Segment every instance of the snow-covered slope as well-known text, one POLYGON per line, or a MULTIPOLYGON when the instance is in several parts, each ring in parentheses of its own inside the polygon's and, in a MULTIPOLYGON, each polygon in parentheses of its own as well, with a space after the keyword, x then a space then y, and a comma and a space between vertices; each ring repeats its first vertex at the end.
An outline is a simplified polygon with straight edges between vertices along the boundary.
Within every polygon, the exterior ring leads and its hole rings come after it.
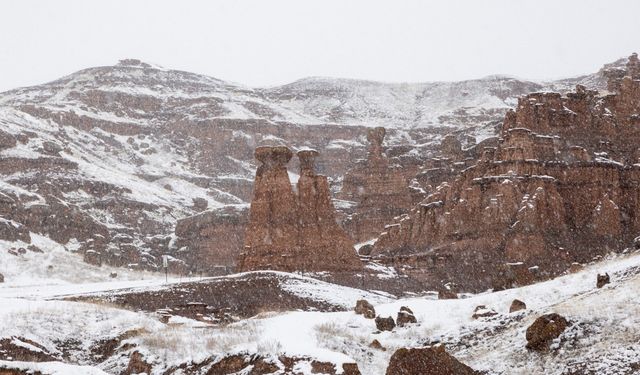
MULTIPOLYGON (((225 326, 213 326, 184 318, 174 318, 167 324, 160 323, 154 313, 128 311, 109 305, 56 300, 49 301, 27 292, 23 298, 17 298, 22 287, 0 284, 0 340, 7 338, 35 350, 41 350, 71 365, 92 366, 92 371, 102 370, 108 373, 119 373, 124 371, 133 347, 153 366, 153 375, 186 363, 205 363, 208 358, 218 359, 237 353, 252 353, 274 358, 281 355, 292 357, 308 357, 339 364, 355 361, 364 375, 384 375, 390 357, 398 347, 417 347, 436 342, 444 343, 448 351, 465 363, 487 374, 565 374, 572 373, 605 375, 634 374, 640 362, 639 324, 640 310, 634 299, 640 284, 640 252, 610 258, 586 267, 581 271, 539 284, 493 293, 486 293, 457 300, 437 300, 430 296, 393 300, 378 297, 371 300, 380 316, 395 316, 402 305, 413 309, 418 322, 389 332, 378 332, 373 321, 351 312, 294 311, 279 313, 265 313, 225 326), (551 312, 560 313, 572 323, 546 354, 526 350, 525 330, 537 316, 551 312), (106 357, 96 356, 92 350, 117 337, 117 348, 106 357), (477 319, 470 317, 479 304, 495 310, 499 315, 477 319), (527 310, 508 314, 509 304, 515 298, 526 301, 527 310), (596 274, 605 272, 611 275, 612 282, 600 289, 595 288, 596 274), (388 350, 382 351, 368 346, 375 338, 388 350)), ((352 306, 363 294, 354 290, 291 275, 292 283, 287 286, 288 290, 306 298, 328 301, 352 306)), ((18 363, 25 368, 49 367, 32 363, 18 363)), ((155 285, 137 288, 164 288, 159 280, 155 285)), ((79 293, 83 292, 83 284, 75 284, 79 293)), ((121 283, 113 282, 113 289, 120 289, 121 283)), ((15 363, 0 362, 1 366, 15 363)))

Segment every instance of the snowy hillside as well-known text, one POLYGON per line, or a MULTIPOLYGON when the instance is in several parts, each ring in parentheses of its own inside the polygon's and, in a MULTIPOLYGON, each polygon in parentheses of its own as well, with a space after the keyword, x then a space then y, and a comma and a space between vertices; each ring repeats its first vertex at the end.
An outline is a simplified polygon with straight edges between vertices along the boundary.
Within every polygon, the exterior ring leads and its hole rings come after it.
MULTIPOLYGON (((552 86, 497 75, 472 81, 396 84, 342 79, 310 78, 279 87, 252 88, 197 74, 167 69, 135 60, 123 60, 117 65, 86 69, 46 84, 0 93, 0 194, 13 207, 0 213, 0 217, 24 225, 26 232, 38 233, 81 253, 93 250, 104 257, 92 261, 152 270, 158 267, 160 254, 173 254, 176 268, 189 268, 188 249, 175 246, 174 230, 179 219, 230 205, 241 207, 249 203, 256 164, 253 155, 256 145, 282 143, 294 149, 309 147, 319 150, 319 170, 338 182, 356 160, 366 156, 366 129, 372 126, 387 126, 386 146, 396 149, 395 154, 416 165, 437 153, 439 143, 446 134, 454 133, 466 147, 495 134, 495 126, 501 122, 505 111, 515 105, 517 96, 552 86)), ((554 87, 561 88, 580 82, 600 86, 600 73, 570 81, 558 81, 554 87)), ((297 164, 291 161, 290 167, 295 176, 297 164)))
MULTIPOLYGON (((95 284, 40 285, 46 293, 34 293, 33 285, 0 284, 0 344, 0 368, 40 369, 44 373, 121 373, 128 366, 133 352, 138 352, 152 368, 151 374, 180 373, 178 367, 193 366, 203 371, 217 361, 235 354, 251 353, 270 358, 307 358, 337 364, 356 362, 363 375, 384 375, 390 356, 398 347, 417 347, 436 342, 444 343, 448 351, 468 365, 487 374, 629 374, 636 373, 640 360, 640 347, 637 340, 640 311, 633 299, 640 285, 640 252, 610 258, 588 266, 581 271, 539 284, 500 292, 480 294, 457 300, 435 300, 431 295, 396 300, 293 275, 279 274, 287 280, 281 288, 310 301, 323 301, 349 310, 359 298, 369 298, 380 316, 395 316, 401 306, 409 307, 415 314, 418 323, 385 332, 378 332, 373 321, 353 312, 293 311, 278 313, 265 313, 227 325, 217 325, 175 316, 166 323, 161 323, 156 312, 130 312, 111 304, 78 302, 55 299, 65 295, 91 292, 92 298, 120 293, 123 283, 118 281, 95 284), (566 317, 572 325, 553 343, 550 353, 527 351, 524 331, 537 316, 554 311, 566 317), (605 272, 611 275, 612 282, 601 289, 595 289, 596 274, 605 272), (498 313, 490 317, 473 319, 474 310, 479 304, 498 313), (526 301, 527 309, 509 314, 509 305, 514 298, 526 301), (387 351, 368 346, 376 338, 387 351), (107 350, 104 345, 112 339, 115 346, 107 350)), ((160 277, 145 282, 131 281, 129 290, 161 292, 166 288, 191 282, 174 280, 166 287, 160 277)), ((310 374, 310 364, 298 363, 300 374, 310 374)), ((204 284, 222 279, 199 280, 204 284)))

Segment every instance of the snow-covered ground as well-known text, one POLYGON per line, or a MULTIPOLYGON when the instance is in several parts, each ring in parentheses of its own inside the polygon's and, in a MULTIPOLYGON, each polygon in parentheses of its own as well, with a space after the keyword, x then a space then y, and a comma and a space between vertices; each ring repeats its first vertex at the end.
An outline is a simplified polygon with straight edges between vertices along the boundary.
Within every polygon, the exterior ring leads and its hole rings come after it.
MULTIPOLYGON (((27 254, 17 262, 0 251, 0 269, 15 267, 7 282, 0 285, 0 338, 19 337, 41 344, 51 354, 60 354, 59 343, 80 341, 79 347, 69 350, 73 355, 73 368, 61 363, 31 364, 11 364, 61 373, 120 373, 126 366, 129 358, 115 355, 97 364, 86 352, 99 341, 127 334, 126 343, 135 344, 146 360, 154 365, 154 373, 160 373, 169 367, 235 353, 257 353, 267 356, 283 354, 291 356, 307 356, 336 363, 356 362, 364 375, 384 374, 390 357, 398 347, 421 346, 431 342, 444 342, 451 353, 473 368, 493 374, 561 374, 568 365, 582 363, 597 374, 624 374, 625 366, 640 361, 640 305, 635 300, 640 289, 640 252, 617 256, 589 266, 578 272, 534 285, 492 293, 485 293, 458 300, 437 300, 430 296, 396 300, 383 296, 294 275, 282 288, 297 295, 346 307, 354 306, 357 299, 365 297, 373 303, 379 315, 395 317, 402 305, 414 310, 418 323, 389 332, 377 332, 374 322, 352 312, 293 311, 281 313, 266 313, 225 326, 213 326, 183 318, 174 318, 167 324, 160 323, 154 313, 128 311, 111 305, 59 300, 64 295, 102 292, 127 288, 156 290, 164 287, 165 279, 157 275, 118 269, 118 280, 109 279, 110 268, 85 265, 63 249, 41 244, 46 254, 27 254), (526 351, 525 329, 540 315, 552 312, 558 313, 571 320, 572 324, 549 354, 526 351), (479 304, 495 310, 499 315, 475 320, 471 316, 479 304), (515 297, 527 303, 527 311, 508 314, 509 305, 515 297), (600 289, 595 288, 596 274, 605 272, 611 275, 612 283, 600 289), (369 344, 376 338, 388 351, 370 348, 369 344), (49 264, 57 264, 58 270, 47 269, 49 264), (36 275, 31 281, 28 273, 36 275)), ((168 283, 181 283, 180 279, 173 278, 168 283)))

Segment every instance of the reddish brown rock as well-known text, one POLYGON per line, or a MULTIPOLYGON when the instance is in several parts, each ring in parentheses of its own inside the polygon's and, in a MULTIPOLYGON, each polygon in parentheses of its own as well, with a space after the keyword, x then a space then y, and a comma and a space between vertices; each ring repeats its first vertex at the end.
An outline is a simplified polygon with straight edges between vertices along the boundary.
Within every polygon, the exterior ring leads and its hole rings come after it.
POLYGON ((526 337, 527 343, 526 348, 531 350, 544 351, 548 350, 551 341, 559 337, 562 332, 568 327, 569 323, 566 319, 558 314, 552 313, 541 316, 535 320, 533 324, 526 329, 526 337))
POLYGON ((410 314, 414 314, 412 310, 408 307, 405 306, 401 306, 400 311, 402 312, 406 312, 410 314))
POLYGON ((438 291, 438 299, 458 299, 458 297, 457 292, 446 289, 442 289, 438 291))
POLYGON ((480 374, 471 368, 460 362, 454 357, 446 353, 445 349, 443 345, 438 346, 422 348, 406 348, 398 349, 392 356, 388 367, 386 371, 386 375, 471 375, 480 374))
POLYGON ((398 312, 396 322, 398 327, 403 327, 409 324, 413 324, 417 323, 417 320, 414 314, 407 308, 403 309, 405 310, 402 309, 398 312))
POLYGON ((175 244, 188 263, 192 265, 191 270, 198 274, 220 275, 232 272, 235 266, 237 258, 244 246, 245 230, 248 219, 248 208, 244 206, 237 206, 229 205, 221 208, 205 211, 193 216, 178 220, 175 231, 177 237, 175 244))
MULTIPOLYGON (((640 140, 640 80, 634 78, 635 64, 633 56, 616 93, 604 95, 578 86, 575 91, 564 96, 556 93, 534 93, 519 99, 517 109, 506 114, 497 148, 487 150, 475 164, 433 190, 432 194, 408 213, 386 226, 375 243, 371 254, 377 261, 403 269, 411 276, 434 288, 443 280, 452 280, 466 290, 479 292, 489 288, 500 289, 524 285, 564 273, 572 263, 587 263, 597 256, 626 248, 640 230, 640 170, 637 147, 640 140)), ((456 148, 452 141, 445 148, 456 148)))
POLYGON ((291 150, 283 146, 261 147, 256 149, 256 157, 262 164, 257 170, 254 191, 245 238, 245 248, 239 258, 238 267, 240 271, 267 269, 286 271, 332 271, 337 272, 362 270, 362 264, 355 251, 353 243, 336 222, 327 177, 315 174, 314 163, 317 152, 310 150, 300 151, 298 155, 300 160, 300 175, 297 185, 297 192, 293 191, 286 168, 286 164, 292 156, 291 150))
POLYGON ((358 300, 357 302, 354 310, 356 314, 363 315, 365 318, 370 319, 374 319, 376 315, 374 306, 367 301, 365 300, 358 300))
POLYGON ((515 298, 512 302, 512 303, 510 306, 509 313, 511 313, 519 311, 524 310, 527 308, 525 303, 523 301, 516 299, 515 298))
POLYGON ((0 360, 28 362, 47 362, 59 360, 59 359, 55 354, 51 353, 42 345, 29 339, 22 337, 17 337, 14 336, 0 339, 0 360))
POLYGON ((597 282, 596 284, 597 288, 601 288, 605 285, 610 283, 610 277, 608 273, 603 274, 605 275, 598 274, 597 277, 597 282))
POLYGON ((374 339, 369 345, 369 347, 375 349, 383 351, 386 351, 386 348, 376 339, 374 339))
POLYGON ((584 269, 584 267, 582 264, 575 262, 573 262, 570 266, 568 270, 568 273, 575 273, 580 271, 584 269))
POLYGON ((151 374, 152 369, 152 365, 146 362, 143 356, 138 351, 134 351, 131 356, 127 367, 123 374, 124 375, 141 374, 145 373, 146 374, 151 374))
POLYGON ((376 328, 380 331, 392 331, 395 327, 396 325, 392 317, 388 317, 384 318, 379 316, 375 318, 375 320, 376 328))
POLYGON ((375 237, 383 230, 385 225, 395 217, 405 213, 416 203, 424 197, 421 191, 410 188, 410 181, 416 173, 417 169, 397 166, 391 163, 382 146, 386 132, 385 128, 379 127, 368 130, 367 138, 370 142, 367 159, 360 161, 345 174, 339 198, 356 202, 357 206, 355 211, 344 223, 346 229, 357 242, 362 242, 375 237))

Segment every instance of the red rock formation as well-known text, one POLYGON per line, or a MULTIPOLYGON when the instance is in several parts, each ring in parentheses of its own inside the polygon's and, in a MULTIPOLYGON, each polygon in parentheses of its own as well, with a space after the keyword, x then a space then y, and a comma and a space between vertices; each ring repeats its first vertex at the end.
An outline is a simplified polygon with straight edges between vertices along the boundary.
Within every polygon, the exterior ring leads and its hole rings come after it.
POLYGON ((369 130, 367 137, 370 143, 367 159, 359 163, 346 174, 343 181, 340 197, 344 199, 357 202, 356 211, 344 223, 345 228, 356 241, 360 242, 375 238, 388 222, 397 216, 407 212, 417 202, 424 197, 420 191, 410 189, 410 181, 418 170, 391 165, 388 157, 384 154, 382 145, 386 132, 384 128, 379 127, 369 130))
MULTIPOLYGON (((408 273, 436 286, 442 282, 453 281, 465 289, 479 290, 525 284, 563 272, 574 262, 584 263, 608 251, 624 248, 640 231, 640 165, 636 164, 640 137, 640 81, 625 75, 616 94, 602 95, 579 86, 565 97, 555 93, 536 93, 521 98, 516 111, 507 113, 497 149, 487 149, 475 166, 465 170, 453 180, 441 185, 423 202, 393 224, 387 226, 374 247, 372 255, 401 267, 408 273)), ((629 65, 636 64, 633 55, 629 65)))
POLYGON ((287 172, 286 165, 292 157, 292 152, 285 146, 265 146, 256 148, 255 157, 262 163, 257 170, 253 198, 245 238, 245 248, 238 261, 238 270, 243 271, 266 269, 289 271, 353 271, 362 269, 362 265, 353 248, 353 243, 342 229, 336 224, 327 178, 314 172, 314 160, 317 155, 317 151, 307 150, 298 152, 300 163, 300 177, 297 184, 297 193, 293 190, 287 172))

